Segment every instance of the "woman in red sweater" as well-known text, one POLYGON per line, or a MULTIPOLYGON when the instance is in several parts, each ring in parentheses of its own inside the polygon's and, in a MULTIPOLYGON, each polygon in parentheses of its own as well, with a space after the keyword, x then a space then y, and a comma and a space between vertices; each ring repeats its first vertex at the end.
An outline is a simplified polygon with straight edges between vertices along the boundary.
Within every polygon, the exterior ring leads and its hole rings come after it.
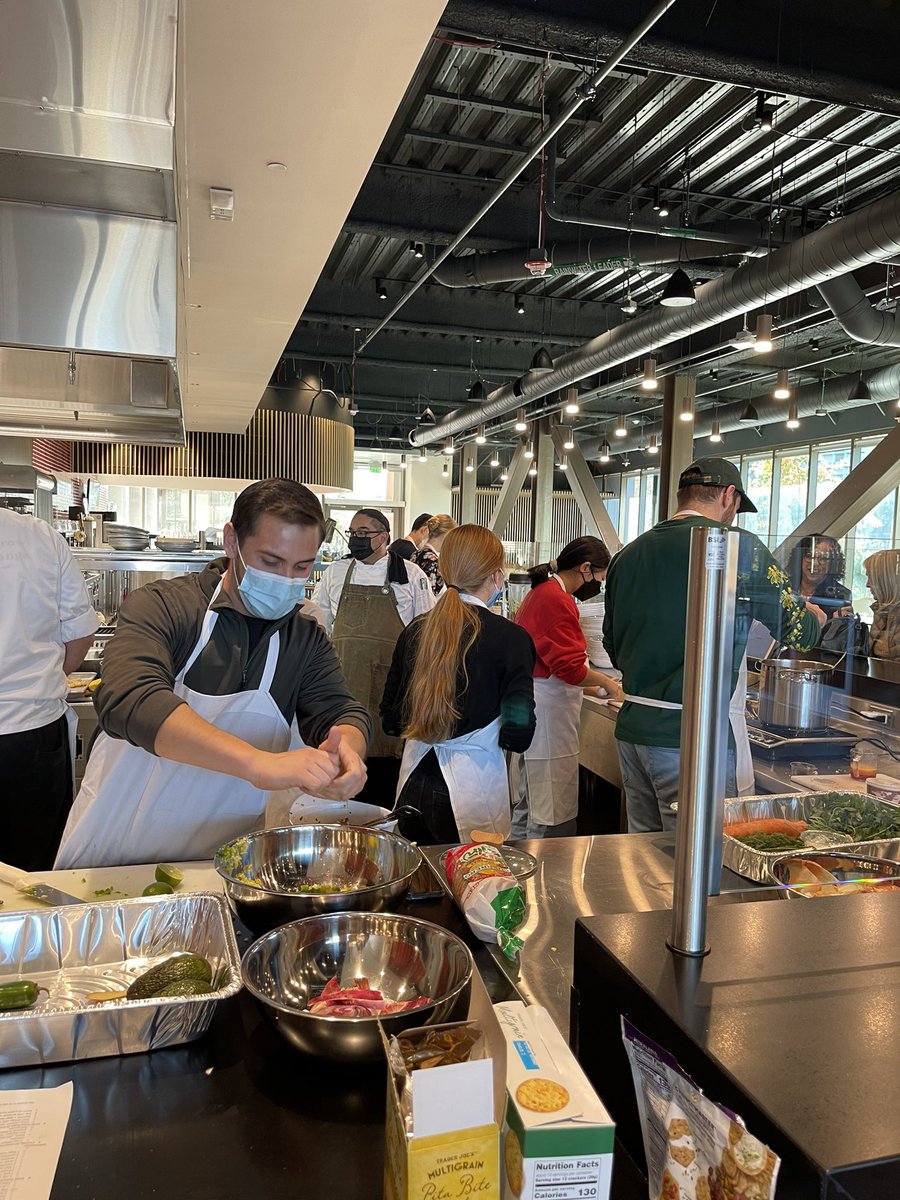
POLYGON ((519 609, 514 620, 531 634, 537 653, 534 686, 536 729, 530 748, 524 753, 520 778, 520 800, 513 817, 513 837, 574 836, 578 809, 578 764, 581 701, 585 690, 603 691, 619 700, 623 693, 615 681, 588 665, 586 642, 573 596, 584 602, 598 595, 611 557, 602 540, 587 535, 568 544, 554 561, 530 569, 531 590, 519 609))

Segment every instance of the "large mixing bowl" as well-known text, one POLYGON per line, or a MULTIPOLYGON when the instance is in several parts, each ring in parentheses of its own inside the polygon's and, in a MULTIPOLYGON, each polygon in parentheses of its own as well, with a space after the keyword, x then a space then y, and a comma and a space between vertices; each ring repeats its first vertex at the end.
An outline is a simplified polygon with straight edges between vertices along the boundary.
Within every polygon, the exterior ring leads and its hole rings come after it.
POLYGON ((900 862, 858 854, 851 848, 848 853, 842 848, 831 852, 793 852, 777 859, 770 866, 770 875, 784 890, 782 894, 789 898, 819 898, 826 896, 857 894, 860 890, 900 890, 900 862), (810 865, 811 871, 820 881, 799 882, 795 875, 797 862, 810 865), (821 876, 824 871, 836 879, 837 892, 831 887, 822 888, 822 879, 827 880, 827 875, 821 876))
POLYGON ((271 932, 254 942, 244 956, 241 970, 243 983, 291 1046, 307 1053, 345 1061, 376 1059, 383 1054, 378 1027, 380 1021, 389 1037, 407 1028, 446 1022, 466 1015, 473 968, 472 956, 463 942, 449 931, 422 919, 384 913, 346 912, 296 921, 271 932), (430 1003, 407 1012, 387 1016, 343 1017, 318 1015, 305 1010, 334 976, 341 987, 353 987, 356 979, 365 978, 369 985, 394 1001, 430 997, 430 1003))
POLYGON ((262 830, 237 839, 220 848, 213 863, 224 881, 227 898, 237 917, 255 933, 259 934, 288 922, 315 915, 352 910, 379 911, 397 904, 405 895, 422 858, 418 849, 399 835, 381 830, 322 824, 262 830), (344 890, 313 893, 297 890, 311 885, 344 890))

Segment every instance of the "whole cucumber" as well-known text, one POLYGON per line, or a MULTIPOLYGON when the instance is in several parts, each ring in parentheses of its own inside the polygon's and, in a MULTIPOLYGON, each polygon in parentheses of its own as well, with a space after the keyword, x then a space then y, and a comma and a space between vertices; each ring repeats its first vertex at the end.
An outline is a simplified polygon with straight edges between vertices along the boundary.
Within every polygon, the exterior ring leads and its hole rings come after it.
POLYGON ((0 984, 0 1011, 11 1011, 30 1008, 35 1004, 40 990, 38 984, 28 980, 17 980, 6 983, 0 984))

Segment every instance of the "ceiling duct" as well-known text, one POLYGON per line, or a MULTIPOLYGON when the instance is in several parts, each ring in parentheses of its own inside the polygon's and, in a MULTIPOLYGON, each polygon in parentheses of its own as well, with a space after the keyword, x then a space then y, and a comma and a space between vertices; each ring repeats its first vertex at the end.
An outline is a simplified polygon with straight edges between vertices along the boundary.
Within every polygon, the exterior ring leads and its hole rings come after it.
MULTIPOLYGON (((820 408, 843 411, 876 403, 893 402, 900 394, 900 363, 862 373, 862 377, 868 385, 870 398, 856 400, 848 399, 848 395, 860 376, 856 374, 840 376, 798 388, 793 397, 799 417, 813 417, 820 408)), ((708 438, 714 423, 717 419, 721 433, 747 429, 749 424, 766 425, 787 421, 788 405, 763 395, 753 398, 753 405, 757 415, 755 422, 741 421, 747 402, 741 401, 708 409, 696 414, 693 425, 693 439, 708 438)), ((615 453, 641 449, 646 440, 645 435, 636 431, 615 444, 615 453)), ((587 459, 599 458, 601 438, 591 437, 578 444, 587 459)))
POLYGON ((123 6, 100 0, 10 0, 3 7, 3 37, 0 41, 0 196, 0 427, 4 432, 183 443, 184 433, 176 371, 176 250, 173 115, 177 0, 138 0, 123 6))
POLYGON ((856 341, 885 346, 900 347, 900 315, 876 309, 870 302, 852 274, 835 277, 819 284, 817 289, 846 333, 856 341))
POLYGON ((629 320, 556 359, 553 371, 534 378, 527 377, 496 389, 484 404, 469 406, 465 413, 444 420, 430 430, 417 430, 410 436, 414 445, 424 445, 505 415, 510 409, 532 403, 580 380, 636 358, 762 305, 900 252, 900 193, 893 193, 850 215, 834 222, 698 288, 696 304, 682 309, 655 310, 629 320))

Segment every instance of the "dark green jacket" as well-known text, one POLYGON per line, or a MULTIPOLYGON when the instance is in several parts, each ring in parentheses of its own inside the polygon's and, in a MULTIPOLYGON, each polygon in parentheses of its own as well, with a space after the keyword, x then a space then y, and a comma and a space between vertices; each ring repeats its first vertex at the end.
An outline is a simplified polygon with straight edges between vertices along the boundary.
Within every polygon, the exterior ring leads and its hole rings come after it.
MULTIPOLYGON (((687 586, 691 528, 718 526, 712 519, 691 516, 662 522, 627 545, 613 559, 607 575, 603 643, 614 665, 623 673, 622 685, 625 693, 677 703, 682 703, 687 586)), ((742 532, 739 558, 732 684, 733 691, 753 618, 763 623, 778 642, 802 650, 815 645, 820 634, 817 620, 792 593, 789 580, 757 536, 742 532)), ((678 748, 680 743, 681 713, 625 702, 617 719, 616 736, 622 741, 642 745, 678 748)))

